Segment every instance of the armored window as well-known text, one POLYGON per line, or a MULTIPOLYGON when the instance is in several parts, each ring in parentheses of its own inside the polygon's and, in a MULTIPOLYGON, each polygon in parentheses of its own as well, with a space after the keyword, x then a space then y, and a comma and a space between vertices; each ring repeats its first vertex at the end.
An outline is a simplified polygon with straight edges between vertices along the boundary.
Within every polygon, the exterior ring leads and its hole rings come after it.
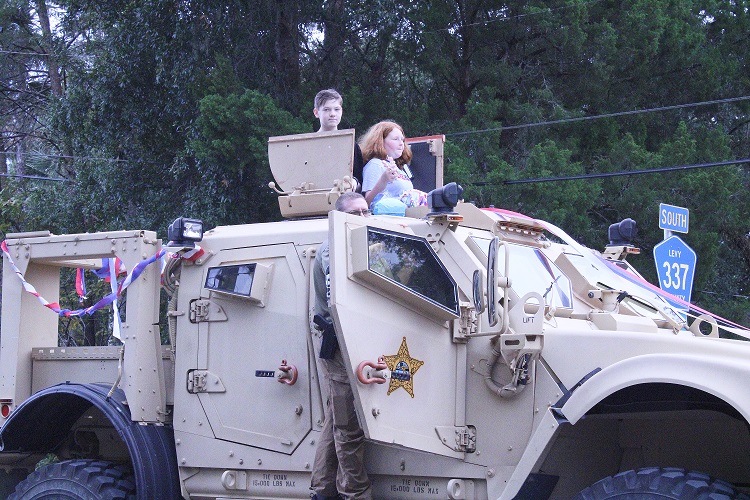
POLYGON ((368 227, 365 232, 356 231, 354 239, 360 243, 355 243, 355 253, 360 254, 354 260, 355 269, 354 274, 419 308, 426 308, 442 319, 448 319, 459 316, 457 285, 444 267, 428 242, 424 238, 368 227))
POLYGON ((205 286, 209 289, 232 294, 250 297, 256 265, 255 263, 248 264, 209 268, 207 276, 205 286))
POLYGON ((614 262, 606 260, 590 252, 583 254, 566 252, 565 255, 581 274, 591 288, 626 291, 631 295, 622 300, 621 304, 627 304, 635 313, 660 321, 664 320, 662 312, 674 317, 681 317, 676 304, 670 302, 667 296, 652 288, 644 278, 627 262, 614 262))
POLYGON ((368 266, 370 270, 397 283, 453 312, 458 314, 456 285, 437 258, 429 244, 425 240, 368 228, 368 266))

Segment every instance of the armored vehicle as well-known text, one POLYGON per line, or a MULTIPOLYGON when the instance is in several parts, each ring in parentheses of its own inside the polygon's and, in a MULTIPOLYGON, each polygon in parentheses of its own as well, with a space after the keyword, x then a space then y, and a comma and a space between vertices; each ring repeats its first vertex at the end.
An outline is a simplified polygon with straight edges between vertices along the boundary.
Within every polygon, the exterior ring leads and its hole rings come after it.
POLYGON ((480 208, 460 201, 460 186, 442 184, 443 136, 412 139, 414 186, 430 192, 430 207, 409 208, 404 217, 385 215, 365 217, 330 210, 340 194, 357 187, 351 176, 354 131, 270 138, 269 157, 284 221, 219 227, 204 231, 199 220, 181 218, 170 228, 168 245, 146 229, 55 236, 46 232, 9 234, 3 244, 2 328, 0 335, 0 498, 308 499, 312 461, 322 426, 324 398, 318 360, 321 333, 313 325, 312 261, 321 242, 330 238, 332 316, 366 438, 365 460, 375 498, 477 500, 523 498, 742 498, 750 483, 750 338, 746 329, 679 301, 644 281, 625 259, 637 250, 613 226, 611 243, 602 252, 584 247, 555 225, 506 210, 480 208), (112 292, 92 307, 115 306, 113 333, 122 343, 104 346, 59 346, 60 321, 91 313, 60 306, 61 269, 99 270, 111 261, 112 292), (161 288, 169 298, 166 322, 171 343, 162 346, 159 317, 161 288), (117 283, 116 258, 127 272, 117 283))

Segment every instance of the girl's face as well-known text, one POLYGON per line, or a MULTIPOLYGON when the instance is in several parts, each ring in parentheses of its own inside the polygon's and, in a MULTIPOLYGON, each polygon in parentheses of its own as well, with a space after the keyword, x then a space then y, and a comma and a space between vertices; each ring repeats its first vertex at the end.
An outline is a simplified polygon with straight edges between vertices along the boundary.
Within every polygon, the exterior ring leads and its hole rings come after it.
POLYGON ((384 139, 384 147, 388 155, 393 159, 398 159, 402 154, 405 147, 404 136, 398 128, 394 128, 384 139))

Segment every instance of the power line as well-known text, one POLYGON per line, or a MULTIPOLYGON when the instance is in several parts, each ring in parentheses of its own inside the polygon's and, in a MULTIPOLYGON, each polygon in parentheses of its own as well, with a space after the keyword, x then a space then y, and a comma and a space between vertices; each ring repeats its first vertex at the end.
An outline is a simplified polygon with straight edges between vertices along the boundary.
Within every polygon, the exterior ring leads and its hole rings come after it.
MULTIPOLYGON (((750 158, 736 160, 686 165, 659 168, 640 170, 603 173, 585 174, 572 176, 556 177, 550 177, 530 179, 510 180, 502 181, 502 184, 508 185, 513 184, 535 183, 585 179, 594 178, 603 178, 621 176, 656 173, 703 168, 750 163, 750 158)), ((498 184, 496 183, 475 183, 479 186, 498 184)))
POLYGON ((726 297, 739 298, 746 299, 750 299, 750 296, 738 294, 733 294, 721 293, 703 290, 696 290, 696 292, 703 293, 720 296, 726 297))
MULTIPOLYGON (((677 109, 745 101, 750 100, 750 96, 741 96, 737 97, 682 104, 663 106, 659 107, 617 112, 595 115, 537 122, 476 130, 472 130, 460 132, 445 133, 445 137, 457 137, 475 134, 544 126, 570 123, 623 116, 665 111, 677 109)), ((86 160, 113 162, 124 163, 135 160, 97 157, 58 155, 38 153, 20 153, 23 155, 61 159, 86 160)), ((673 167, 674 169, 689 168, 700 168, 696 166, 689 167, 673 167)), ((651 173, 646 171, 638 171, 635 173, 651 173)), ((553 180, 567 180, 567 178, 561 178, 553 180)), ((738 161, 735 163, 744 163, 744 161, 738 161)), ((630 175, 628 172, 621 175, 630 175)), ((521 181, 512 181, 516 183, 521 181)))
POLYGON ((42 176, 32 175, 26 175, 8 174, 0 173, 0 177, 14 178, 29 179, 50 181, 67 182, 71 181, 68 179, 42 176))
POLYGON ((28 52, 14 51, 4 50, 0 49, 0 53, 7 54, 18 55, 39 56, 48 56, 50 55, 46 53, 36 52, 28 52))
MULTIPOLYGON (((85 160, 94 161, 119 162, 126 163, 134 160, 110 158, 101 157, 85 156, 62 155, 32 152, 21 153, 9 152, 0 152, 0 154, 5 154, 9 156, 19 155, 24 157, 35 158, 67 159, 85 161, 85 160)), ((138 160, 141 161, 150 161, 148 160, 138 160)))
POLYGON ((547 14, 557 11, 575 7, 579 7, 583 5, 589 5, 601 2, 603 0, 591 0, 581 3, 572 3, 554 8, 549 8, 541 11, 510 16, 469 23, 453 27, 442 28, 426 31, 421 31, 421 35, 445 31, 449 32, 453 31, 457 31, 463 28, 481 26, 485 26, 499 22, 505 22, 524 19, 523 18, 547 14))
POLYGON ((750 100, 750 96, 737 97, 677 105, 663 106, 661 107, 617 112, 595 115, 537 122, 525 124, 513 125, 478 130, 449 133, 444 134, 447 136, 461 136, 479 133, 493 132, 526 128, 576 122, 638 114, 664 111, 683 108, 706 106, 707 105, 720 104, 750 100))

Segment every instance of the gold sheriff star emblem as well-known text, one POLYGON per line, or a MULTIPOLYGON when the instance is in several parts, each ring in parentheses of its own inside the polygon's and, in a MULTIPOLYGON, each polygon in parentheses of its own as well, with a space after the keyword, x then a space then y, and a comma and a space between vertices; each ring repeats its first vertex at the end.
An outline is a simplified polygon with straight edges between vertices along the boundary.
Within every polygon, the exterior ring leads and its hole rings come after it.
POLYGON ((406 337, 403 337, 400 347, 396 355, 384 356, 385 361, 391 373, 391 377, 387 394, 389 395, 401 386, 413 399, 414 398, 413 385, 413 376, 425 362, 411 357, 407 346, 406 337))

